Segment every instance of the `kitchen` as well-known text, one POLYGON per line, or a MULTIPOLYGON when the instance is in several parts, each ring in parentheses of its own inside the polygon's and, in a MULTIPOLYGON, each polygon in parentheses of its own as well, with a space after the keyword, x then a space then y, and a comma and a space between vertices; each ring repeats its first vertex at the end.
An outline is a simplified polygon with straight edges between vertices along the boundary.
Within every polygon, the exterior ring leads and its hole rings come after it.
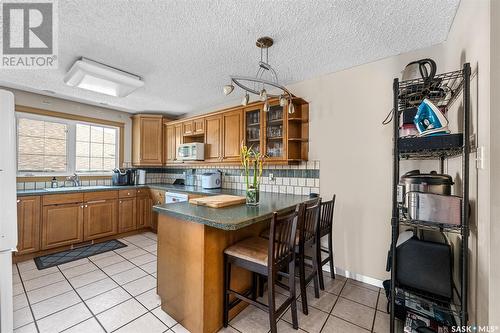
MULTIPOLYGON (((2 157, 1 197, 2 209, 1 239, 0 326, 2 332, 278 332, 294 330, 313 332, 418 332, 414 325, 436 326, 438 314, 451 313, 453 318, 440 318, 442 327, 498 325, 497 255, 499 231, 494 221, 497 177, 496 102, 498 3, 489 0, 431 1, 413 2, 242 1, 240 7, 213 1, 101 3, 85 8, 75 1, 51 1, 52 43, 34 29, 33 34, 50 48, 58 67, 14 68, 11 62, 0 67, 2 157), (415 292, 433 304, 433 314, 423 311, 420 303, 401 305, 399 290, 406 288, 437 294, 440 302, 415 292), (419 139, 441 144, 421 160, 414 146, 419 139), (272 244, 288 244, 286 257, 270 256, 272 244), (435 205, 429 210, 418 208, 425 204, 435 205), (395 108, 402 112, 390 121, 395 108), (425 20, 409 15, 418 11, 425 20)), ((21 9, 15 0, 2 4, 5 16, 11 6, 11 24, 21 9)))

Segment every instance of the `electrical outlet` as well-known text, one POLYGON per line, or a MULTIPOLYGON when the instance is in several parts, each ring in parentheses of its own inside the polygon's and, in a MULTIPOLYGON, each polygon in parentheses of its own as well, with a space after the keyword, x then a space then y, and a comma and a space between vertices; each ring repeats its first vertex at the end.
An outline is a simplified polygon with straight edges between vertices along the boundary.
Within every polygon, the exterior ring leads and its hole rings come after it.
POLYGON ((269 177, 270 181, 274 181, 275 179, 274 174, 273 173, 269 173, 269 177))

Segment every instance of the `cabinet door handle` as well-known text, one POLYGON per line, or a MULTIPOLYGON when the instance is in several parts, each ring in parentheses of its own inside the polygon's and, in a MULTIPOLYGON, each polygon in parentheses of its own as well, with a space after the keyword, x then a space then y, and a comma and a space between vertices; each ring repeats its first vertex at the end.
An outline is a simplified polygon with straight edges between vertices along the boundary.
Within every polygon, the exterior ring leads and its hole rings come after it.
MULTIPOLYGON (((87 204, 103 203, 107 201, 105 200, 97 200, 93 201, 88 201, 87 204)), ((87 207, 87 205, 84 206, 87 207)))
POLYGON ((17 203, 20 203, 22 201, 19 199, 17 199, 17 203))
POLYGON ((83 209, 84 207, 84 205, 79 206, 83 209))
POLYGON ((85 207, 86 208, 89 206, 86 204, 85 207))

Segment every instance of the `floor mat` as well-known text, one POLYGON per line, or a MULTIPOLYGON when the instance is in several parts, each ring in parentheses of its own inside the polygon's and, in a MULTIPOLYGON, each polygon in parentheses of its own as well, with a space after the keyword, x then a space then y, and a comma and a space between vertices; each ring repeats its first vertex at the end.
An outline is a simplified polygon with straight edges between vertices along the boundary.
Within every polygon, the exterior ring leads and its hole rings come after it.
POLYGON ((52 267, 98 254, 110 251, 121 248, 126 247, 127 245, 117 240, 112 240, 104 242, 95 244, 81 247, 74 249, 43 256, 37 257, 34 260, 37 267, 40 270, 52 267))

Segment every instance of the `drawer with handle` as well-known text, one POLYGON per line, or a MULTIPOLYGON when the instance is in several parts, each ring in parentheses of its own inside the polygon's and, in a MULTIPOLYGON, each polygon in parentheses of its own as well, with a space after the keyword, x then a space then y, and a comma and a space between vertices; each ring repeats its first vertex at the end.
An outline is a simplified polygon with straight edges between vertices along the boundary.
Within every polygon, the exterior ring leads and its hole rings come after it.
POLYGON ((135 197, 137 193, 137 190, 135 189, 126 189, 124 190, 119 190, 119 198, 135 197))

